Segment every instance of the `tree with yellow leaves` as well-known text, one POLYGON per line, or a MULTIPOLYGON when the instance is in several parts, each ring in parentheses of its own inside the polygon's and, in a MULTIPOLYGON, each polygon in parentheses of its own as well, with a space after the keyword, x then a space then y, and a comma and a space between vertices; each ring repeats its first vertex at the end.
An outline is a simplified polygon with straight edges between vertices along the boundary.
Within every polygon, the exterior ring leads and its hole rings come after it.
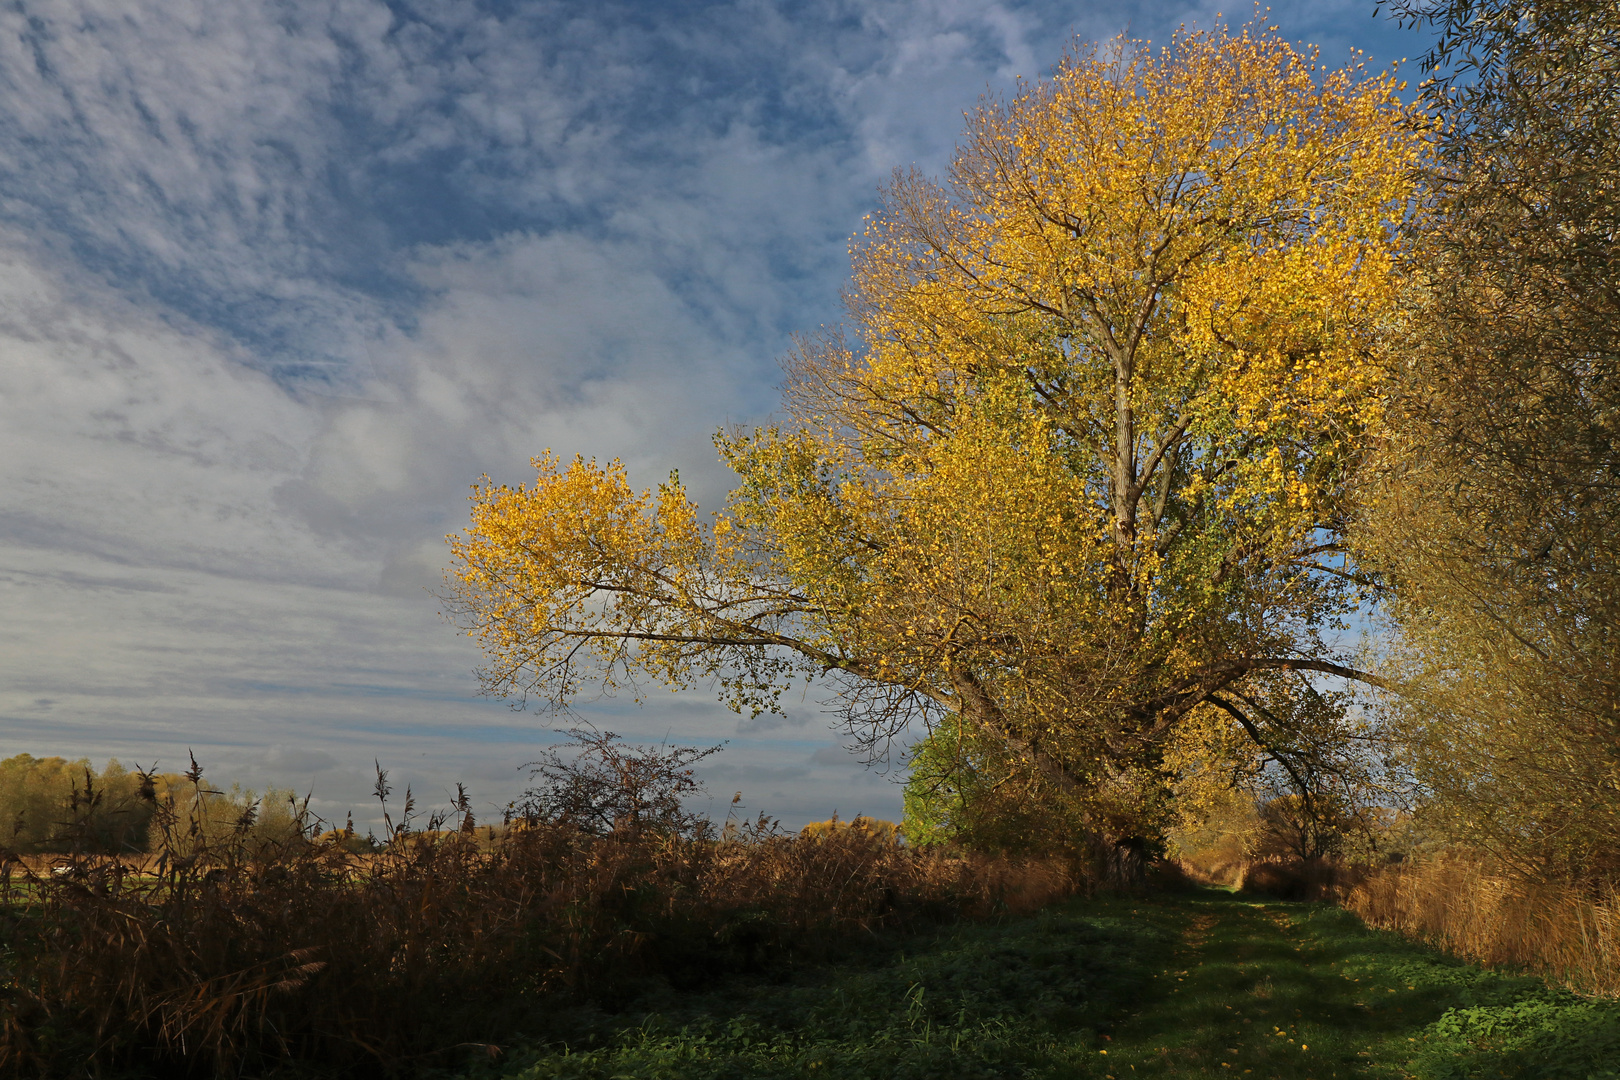
POLYGON ((733 707, 768 710, 795 677, 832 679, 850 731, 869 745, 948 715, 1003 747, 1104 836, 1138 835, 1163 797, 1162 746, 1180 722, 1202 708, 1243 715, 1256 730, 1288 719, 1265 703, 1276 681, 1312 673, 1359 677, 1323 640, 1362 587, 1339 542, 1341 486, 1379 401, 1377 350, 1393 316, 1401 229, 1417 207, 1411 176, 1424 144, 1391 76, 1319 69, 1269 29, 1180 34, 1164 49, 1130 42, 1072 51, 1046 80, 977 109, 945 183, 899 173, 855 249, 848 336, 807 341, 791 360, 783 423, 717 439, 741 484, 709 525, 677 481, 638 494, 618 465, 540 457, 534 486, 477 488, 469 531, 453 540, 453 608, 490 658, 485 687, 563 705, 586 684, 721 682, 733 707))

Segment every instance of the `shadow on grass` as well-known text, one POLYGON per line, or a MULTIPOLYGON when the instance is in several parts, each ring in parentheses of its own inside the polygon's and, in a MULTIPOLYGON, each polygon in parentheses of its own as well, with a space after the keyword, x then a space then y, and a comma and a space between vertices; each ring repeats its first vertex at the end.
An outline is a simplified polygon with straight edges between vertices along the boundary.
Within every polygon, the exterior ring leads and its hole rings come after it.
POLYGON ((790 981, 735 980, 708 994, 650 993, 626 1012, 577 1026, 571 1038, 533 1049, 495 1074, 532 1080, 555 1078, 742 1078, 831 1077, 852 1080, 959 1080, 1034 1075, 1084 1075, 1115 1021, 1152 991, 1152 978, 1176 944, 1181 916, 1172 909, 1125 900, 1094 900, 1060 904, 1034 917, 972 925, 874 950, 871 966, 802 971, 790 981))
POLYGON ((1620 1005, 1582 1001, 1531 977, 1477 968, 1392 934, 1370 931, 1353 915, 1327 905, 1287 903, 1211 891, 1185 897, 1186 927, 1172 965, 1156 975, 1159 988, 1116 1035, 1101 1076, 1245 1076, 1276 1078, 1420 1077, 1429 1080, 1520 1078, 1524 1080, 1603 1080, 1620 1074, 1620 1005))
POLYGON ((1109 1065, 1145 1076, 1257 1075, 1267 1078, 1363 1076, 1380 1047, 1436 1021, 1449 1005, 1433 994, 1379 985, 1370 970, 1357 974, 1373 949, 1410 947, 1376 939, 1358 928, 1332 926, 1332 913, 1218 893, 1201 893, 1182 902, 1188 913, 1185 933, 1171 966, 1156 974, 1163 993, 1121 1031, 1109 1065))
POLYGON ((642 1080, 817 1077, 881 1080, 1029 1077, 1086 1078, 1245 1076, 1258 1080, 1412 1077, 1428 1080, 1620 1080, 1620 1003, 1580 1001, 1533 978, 1478 969, 1388 933, 1368 931, 1355 916, 1329 906, 1272 901, 1210 890, 1147 899, 1097 898, 1061 904, 1035 917, 974 925, 874 950, 867 964, 803 971, 775 980, 735 980, 699 996, 654 987, 624 1013, 577 1018, 547 1041, 479 1075, 532 1079, 632 1077, 642 1080))

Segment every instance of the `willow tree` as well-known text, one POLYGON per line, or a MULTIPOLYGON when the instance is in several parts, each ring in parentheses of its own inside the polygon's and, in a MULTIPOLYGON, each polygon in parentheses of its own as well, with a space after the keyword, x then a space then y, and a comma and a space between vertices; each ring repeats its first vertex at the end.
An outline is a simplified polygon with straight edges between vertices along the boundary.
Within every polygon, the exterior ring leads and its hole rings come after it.
POLYGON ((1397 668, 1415 761, 1434 798, 1430 808, 1459 838, 1486 845, 1525 873, 1620 876, 1614 837, 1620 830, 1620 260, 1620 9, 1610 0, 1550 0, 1532 5, 1495 0, 1397 4, 1405 16, 1433 21, 1443 33, 1432 61, 1452 71, 1432 85, 1433 108, 1447 120, 1432 179, 1440 210, 1421 240, 1422 283, 1409 322, 1414 332, 1393 373, 1387 422, 1365 479, 1365 551, 1396 585, 1395 621, 1402 634, 1397 668))
POLYGON ((769 709, 794 678, 828 677, 854 737, 876 744, 915 722, 960 724, 1005 749, 1054 791, 1075 798, 1098 833, 1129 836, 1154 812, 1161 746, 1179 722, 1200 708, 1222 708, 1261 739, 1289 717, 1268 704, 1278 683, 1312 673, 1359 677, 1323 640, 1362 587, 1340 544, 1342 486, 1379 399, 1378 343, 1389 328, 1401 226, 1413 213, 1412 168, 1423 147, 1391 77, 1352 68, 1327 73, 1268 30, 1178 34, 1167 48, 1128 43, 1072 51, 1046 80, 976 110, 945 182, 898 173, 855 249, 846 334, 807 341, 789 361, 784 419, 773 427, 721 434, 717 445, 741 481, 722 511, 705 523, 676 480, 637 494, 619 466, 541 457, 532 487, 480 486, 450 579, 459 617, 488 654, 487 688, 563 704, 587 684, 720 681, 735 708, 769 709))

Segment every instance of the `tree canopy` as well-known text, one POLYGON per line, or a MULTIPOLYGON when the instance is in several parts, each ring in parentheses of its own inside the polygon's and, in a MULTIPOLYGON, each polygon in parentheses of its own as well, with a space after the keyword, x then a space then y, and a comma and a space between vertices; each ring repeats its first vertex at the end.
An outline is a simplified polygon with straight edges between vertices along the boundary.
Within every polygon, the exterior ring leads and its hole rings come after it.
POLYGON ((1346 484, 1382 404, 1382 346, 1398 330, 1398 269, 1406 227, 1422 209, 1414 174, 1427 142, 1393 75, 1323 70, 1267 27, 1179 35, 1160 49, 1129 41, 1071 50, 1048 78, 977 108, 944 181, 899 172, 854 247, 847 327, 805 340, 790 360, 781 422, 717 438, 740 483, 713 521, 704 521, 675 476, 655 491, 636 492, 620 465, 539 456, 532 486, 479 485, 468 531, 452 539, 451 607, 489 656, 485 687, 562 706, 586 687, 719 681, 734 708, 769 709, 795 678, 828 677, 851 733, 869 745, 950 715, 1068 799, 1096 833, 1123 838, 1147 828, 1164 796, 1166 741, 1195 713, 1217 707, 1276 754, 1317 721, 1305 673, 1364 677, 1330 646, 1331 631, 1367 585, 1345 555, 1346 484))

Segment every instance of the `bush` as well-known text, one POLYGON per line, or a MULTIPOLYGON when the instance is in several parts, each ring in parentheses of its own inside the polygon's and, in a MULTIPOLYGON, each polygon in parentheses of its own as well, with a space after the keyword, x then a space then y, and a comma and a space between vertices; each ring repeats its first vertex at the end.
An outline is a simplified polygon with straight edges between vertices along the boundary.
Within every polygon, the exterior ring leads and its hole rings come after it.
POLYGON ((1268 859, 1249 864, 1243 871, 1239 886, 1242 892, 1261 894, 1284 900, 1304 901, 1337 899, 1342 890, 1357 880, 1361 873, 1358 869, 1325 859, 1268 859))
POLYGON ((1159 859, 1153 861, 1147 869, 1145 884, 1151 889, 1168 892, 1184 892, 1196 889, 1200 883, 1185 870, 1181 864, 1173 860, 1159 859))

